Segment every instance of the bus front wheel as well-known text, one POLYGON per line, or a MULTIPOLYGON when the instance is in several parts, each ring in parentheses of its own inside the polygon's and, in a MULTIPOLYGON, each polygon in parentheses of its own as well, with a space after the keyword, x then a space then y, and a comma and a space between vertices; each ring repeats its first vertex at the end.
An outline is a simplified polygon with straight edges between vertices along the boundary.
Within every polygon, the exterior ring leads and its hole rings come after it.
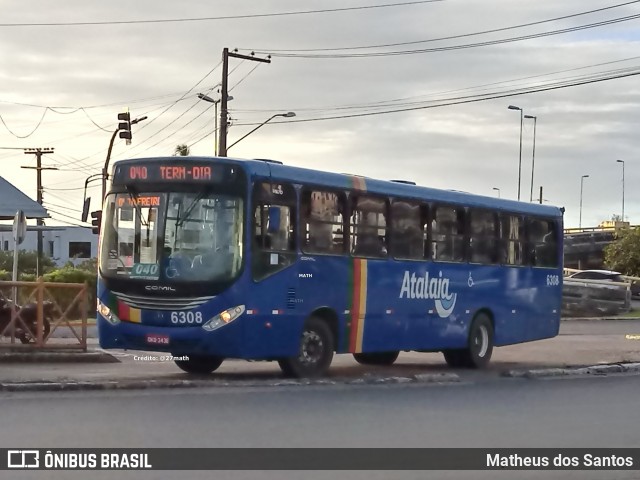
POLYGON ((476 316, 473 321, 470 328, 468 340, 468 347, 464 349, 450 350, 443 351, 444 356, 448 365, 452 367, 463 367, 479 369, 486 367, 491 359, 493 348, 494 332, 492 323, 488 315, 481 313, 476 316))
POLYGON ((359 364, 368 365, 389 366, 393 364, 397 359, 399 355, 399 351, 391 351, 387 352, 367 353, 353 353, 354 358, 359 364))
POLYGON ((330 366, 333 357, 334 347, 333 335, 327 323, 316 317, 311 317, 306 321, 300 340, 298 356, 281 359, 278 361, 279 365, 285 376, 299 378, 305 378, 320 377, 324 375, 330 366))
POLYGON ((197 374, 209 374, 218 369, 225 359, 215 356, 195 356, 191 355, 184 359, 175 360, 175 364, 182 370, 188 373, 197 374))

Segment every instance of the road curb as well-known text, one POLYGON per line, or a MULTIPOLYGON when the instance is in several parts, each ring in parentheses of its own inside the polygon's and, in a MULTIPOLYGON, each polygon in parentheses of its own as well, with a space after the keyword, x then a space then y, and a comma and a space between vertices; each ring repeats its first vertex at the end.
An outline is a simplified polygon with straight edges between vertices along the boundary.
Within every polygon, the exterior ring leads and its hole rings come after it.
POLYGON ((0 364, 5 363, 121 363, 121 361, 114 356, 106 352, 96 351, 81 352, 75 351, 32 351, 28 352, 22 351, 10 351, 0 353, 0 364))
POLYGON ((532 379, 539 378, 555 377, 576 376, 598 376, 617 373, 633 373, 640 372, 640 362, 626 363, 604 364, 580 367, 556 368, 537 369, 511 370, 502 373, 501 376, 505 377, 520 378, 528 378, 532 379))
POLYGON ((384 377, 369 375, 358 378, 293 379, 276 378, 267 380, 245 381, 232 381, 216 379, 173 379, 151 380, 117 380, 95 381, 56 381, 0 382, 0 391, 7 392, 69 391, 108 390, 134 390, 168 388, 213 388, 236 387, 272 387, 295 386, 348 385, 366 385, 423 383, 438 384, 458 383, 460 379, 457 374, 447 373, 440 374, 419 374, 408 377, 384 377))
POLYGON ((561 321, 570 321, 568 322, 575 321, 628 321, 626 320, 635 321, 640 320, 640 316, 638 317, 631 317, 609 316, 603 317, 565 317, 561 318, 561 321))

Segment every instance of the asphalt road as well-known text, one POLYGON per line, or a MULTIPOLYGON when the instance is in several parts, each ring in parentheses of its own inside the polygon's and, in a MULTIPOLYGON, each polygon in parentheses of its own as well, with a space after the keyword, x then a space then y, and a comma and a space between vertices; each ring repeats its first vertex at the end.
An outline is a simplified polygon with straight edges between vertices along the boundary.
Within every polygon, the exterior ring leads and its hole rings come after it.
MULTIPOLYGON (((46 394, 0 394, 0 447, 180 447, 504 447, 640 447, 640 429, 637 422, 640 377, 616 377, 536 381, 511 379, 453 386, 393 386, 250 389, 105 392, 46 394)), ((457 472, 190 472, 118 472, 117 478, 151 478, 264 479, 423 479, 430 478, 507 479, 516 478, 639 479, 640 472, 595 472, 575 471, 549 472, 461 471, 457 472)), ((61 478, 114 478, 114 472, 21 472, 20 478, 46 479, 61 478)))

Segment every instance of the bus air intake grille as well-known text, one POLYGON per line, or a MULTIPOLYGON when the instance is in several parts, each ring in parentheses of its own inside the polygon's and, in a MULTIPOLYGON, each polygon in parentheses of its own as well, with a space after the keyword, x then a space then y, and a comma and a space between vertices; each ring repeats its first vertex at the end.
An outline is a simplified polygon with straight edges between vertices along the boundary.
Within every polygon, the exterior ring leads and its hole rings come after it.
POLYGON ((295 309, 296 303, 296 290, 293 288, 289 288, 287 294, 287 309, 295 309))
POLYGON ((155 310, 188 310, 196 308, 214 298, 214 296, 198 297, 166 297, 144 296, 124 294, 120 292, 112 292, 118 299, 133 308, 155 310))

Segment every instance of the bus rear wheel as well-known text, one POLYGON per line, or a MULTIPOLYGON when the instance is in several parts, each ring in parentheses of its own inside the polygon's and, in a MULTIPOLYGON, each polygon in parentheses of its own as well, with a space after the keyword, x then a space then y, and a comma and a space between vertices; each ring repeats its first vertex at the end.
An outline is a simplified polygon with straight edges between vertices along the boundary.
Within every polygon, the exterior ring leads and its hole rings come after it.
POLYGON ((452 367, 462 367, 478 369, 486 368, 492 356, 494 336, 493 324, 487 314, 481 313, 476 316, 473 321, 470 328, 468 340, 468 347, 464 349, 448 350, 443 351, 444 356, 448 365, 452 367))
POLYGON ((399 355, 399 351, 391 351, 387 352, 367 353, 353 353, 354 358, 359 364, 368 365, 389 366, 393 364, 397 359, 399 355))
POLYGON ((306 321, 300 340, 298 356, 288 358, 280 359, 278 363, 285 376, 297 378, 311 378, 324 376, 330 366, 333 357, 334 349, 333 335, 327 323, 316 317, 311 317, 306 321))
POLYGON ((188 373, 197 374, 209 374, 218 369, 225 359, 215 356, 197 356, 189 355, 187 359, 175 360, 175 364, 182 370, 188 373))

